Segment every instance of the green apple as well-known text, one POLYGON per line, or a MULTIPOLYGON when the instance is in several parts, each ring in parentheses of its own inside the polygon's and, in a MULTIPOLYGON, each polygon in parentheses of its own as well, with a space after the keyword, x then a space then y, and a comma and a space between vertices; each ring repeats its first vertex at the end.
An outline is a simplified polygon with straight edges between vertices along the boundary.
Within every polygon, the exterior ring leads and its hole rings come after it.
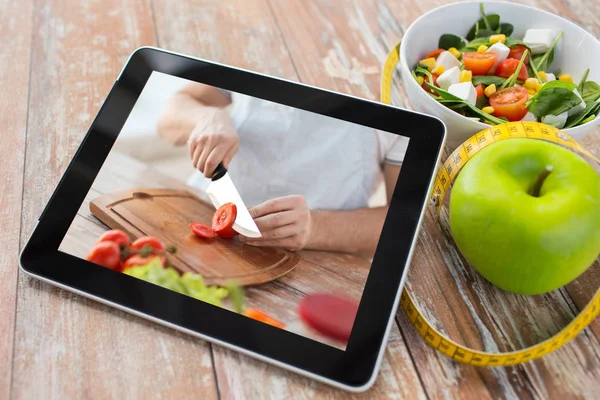
POLYGON ((541 294, 563 286, 582 274, 594 261, 600 252, 600 177, 589 163, 577 154, 556 144, 537 139, 515 138, 494 143, 483 149, 470 160, 459 174, 451 190, 449 210, 451 233, 459 249, 471 266, 492 283, 504 290, 522 294, 541 294))

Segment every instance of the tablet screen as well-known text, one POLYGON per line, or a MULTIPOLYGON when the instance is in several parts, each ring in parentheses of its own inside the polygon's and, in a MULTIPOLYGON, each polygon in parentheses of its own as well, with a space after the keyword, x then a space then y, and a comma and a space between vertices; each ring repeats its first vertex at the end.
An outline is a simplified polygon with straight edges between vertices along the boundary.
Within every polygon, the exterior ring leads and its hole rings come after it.
POLYGON ((155 71, 151 75, 62 242, 59 250, 211 304, 342 349, 346 346, 387 211, 386 205, 393 189, 408 145, 408 138, 307 111, 172 76, 155 71))

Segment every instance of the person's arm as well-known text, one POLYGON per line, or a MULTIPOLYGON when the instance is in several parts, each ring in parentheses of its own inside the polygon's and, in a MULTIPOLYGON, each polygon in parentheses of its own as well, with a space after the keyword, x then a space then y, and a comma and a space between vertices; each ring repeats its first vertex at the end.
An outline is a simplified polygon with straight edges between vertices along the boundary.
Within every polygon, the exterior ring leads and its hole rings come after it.
MULTIPOLYGON (((263 237, 256 239, 242 237, 241 239, 249 244, 258 246, 281 247, 293 250, 308 249, 346 252, 370 256, 374 254, 388 210, 388 206, 339 211, 309 210, 303 196, 288 196, 270 200, 249 210, 262 233, 263 237)), ((389 203, 400 170, 399 166, 384 164, 384 174, 387 197, 389 203)))
POLYGON ((195 82, 187 85, 178 91, 173 95, 164 111, 162 112, 157 121, 157 129, 159 135, 175 145, 181 145, 185 144, 194 128, 207 112, 211 112, 215 109, 221 109, 229 105, 231 101, 225 93, 214 87, 195 82))

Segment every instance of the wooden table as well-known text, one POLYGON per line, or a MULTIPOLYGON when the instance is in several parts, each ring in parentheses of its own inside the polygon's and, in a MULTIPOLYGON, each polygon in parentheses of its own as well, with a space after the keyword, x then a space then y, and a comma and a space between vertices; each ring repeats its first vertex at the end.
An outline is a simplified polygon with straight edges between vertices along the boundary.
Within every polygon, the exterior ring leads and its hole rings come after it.
MULTIPOLYGON (((23 276, 16 267, 19 251, 129 54, 140 45, 152 45, 367 98, 378 99, 379 72, 388 49, 396 43, 410 23, 427 10, 447 2, 438 1, 370 0, 343 1, 323 0, 282 1, 272 0, 117 0, 69 1, 0 0, 0 84, 4 91, 0 101, 1 150, 0 177, 0 209, 4 230, 0 265, 0 398, 64 399, 77 398, 199 398, 203 399, 316 398, 420 399, 457 398, 600 398, 600 319, 596 321, 567 346, 540 360, 513 367, 485 369, 459 364, 431 350, 399 312, 375 387, 365 394, 352 396, 58 289, 23 276)), ((600 267, 597 263, 576 281, 562 289, 543 296, 526 297, 506 294, 494 289, 469 268, 430 214, 426 216, 407 282, 426 314, 437 326, 458 341, 485 350, 517 349, 548 337, 567 324, 600 285, 600 267)), ((526 0, 530 4, 567 17, 600 37, 597 2, 554 0, 526 0)), ((600 156, 600 133, 598 129, 582 142, 600 156)), ((398 105, 407 105, 398 86, 393 102, 398 105)))

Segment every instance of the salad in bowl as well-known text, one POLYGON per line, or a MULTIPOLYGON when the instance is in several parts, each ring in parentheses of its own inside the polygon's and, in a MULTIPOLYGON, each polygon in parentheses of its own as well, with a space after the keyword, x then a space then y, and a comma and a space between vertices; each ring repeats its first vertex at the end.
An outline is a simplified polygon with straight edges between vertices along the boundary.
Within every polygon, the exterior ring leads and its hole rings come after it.
MULTIPOLYGON (((480 19, 473 22, 472 26, 464 31, 464 36, 448 33, 439 36, 437 48, 428 49, 428 53, 418 60, 411 72, 412 76, 427 94, 443 106, 474 121, 495 125, 510 121, 537 121, 563 129, 581 126, 595 120, 600 115, 600 84, 588 78, 590 71, 588 67, 579 80, 575 82, 569 70, 563 70, 554 63, 557 45, 563 38, 563 32, 551 26, 526 29, 524 34, 514 35, 513 25, 501 19, 500 15, 494 13, 486 14, 484 7, 480 2, 480 19)), ((597 64, 590 68, 600 68, 597 64)))

